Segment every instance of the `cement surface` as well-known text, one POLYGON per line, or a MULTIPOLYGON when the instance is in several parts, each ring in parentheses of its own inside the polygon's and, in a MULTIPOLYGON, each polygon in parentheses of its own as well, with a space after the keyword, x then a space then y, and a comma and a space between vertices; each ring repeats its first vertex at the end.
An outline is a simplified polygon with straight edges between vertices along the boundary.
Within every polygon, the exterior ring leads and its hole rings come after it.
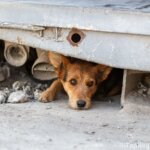
POLYGON ((148 115, 140 113, 133 113, 122 111, 118 102, 102 102, 94 101, 92 109, 84 111, 79 111, 68 108, 67 102, 66 98, 60 98, 60 99, 50 103, 30 102, 18 104, 0 104, 0 150, 69 150, 73 149, 80 150, 112 150, 129 149, 150 150, 150 120, 148 115))

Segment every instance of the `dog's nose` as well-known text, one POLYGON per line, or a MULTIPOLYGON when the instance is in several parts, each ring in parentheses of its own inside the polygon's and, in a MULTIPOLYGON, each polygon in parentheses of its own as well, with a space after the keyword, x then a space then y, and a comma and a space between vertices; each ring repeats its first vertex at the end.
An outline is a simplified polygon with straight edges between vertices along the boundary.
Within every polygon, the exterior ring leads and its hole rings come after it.
POLYGON ((77 105, 80 109, 81 108, 85 107, 86 103, 84 100, 79 100, 77 101, 77 105))

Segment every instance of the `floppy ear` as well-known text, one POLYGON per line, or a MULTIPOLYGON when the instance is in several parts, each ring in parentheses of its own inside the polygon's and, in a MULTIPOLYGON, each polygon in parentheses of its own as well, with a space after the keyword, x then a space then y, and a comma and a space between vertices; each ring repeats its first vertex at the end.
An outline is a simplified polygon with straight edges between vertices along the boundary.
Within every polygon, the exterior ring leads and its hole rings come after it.
POLYGON ((54 67, 56 73, 58 77, 59 78, 65 80, 66 74, 66 70, 67 66, 70 62, 68 58, 60 54, 52 52, 49 52, 48 55, 50 62, 54 67))
POLYGON ((61 65, 65 66, 69 63, 69 59, 66 59, 68 58, 60 54, 53 52, 49 52, 48 55, 50 62, 54 67, 55 68, 57 69, 60 68, 61 65))
POLYGON ((101 82, 107 79, 108 75, 111 73, 112 69, 111 67, 99 64, 100 65, 95 66, 96 71, 97 73, 96 77, 99 83, 100 82, 101 82))
POLYGON ((61 55, 53 52, 48 52, 48 56, 50 63, 55 67, 53 68, 58 68, 62 62, 61 57, 61 55))

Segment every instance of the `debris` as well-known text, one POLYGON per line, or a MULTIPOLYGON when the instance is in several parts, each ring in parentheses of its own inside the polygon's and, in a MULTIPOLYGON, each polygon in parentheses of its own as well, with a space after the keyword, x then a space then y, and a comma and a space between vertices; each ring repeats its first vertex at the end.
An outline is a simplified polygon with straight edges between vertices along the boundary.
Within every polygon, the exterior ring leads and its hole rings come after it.
POLYGON ((38 100, 40 96, 40 94, 43 92, 41 90, 37 89, 34 91, 34 99, 38 100))
POLYGON ((138 92, 138 94, 142 95, 143 94, 145 90, 144 89, 140 89, 136 92, 138 92))
POLYGON ((15 81, 12 86, 13 90, 17 91, 18 90, 22 90, 24 88, 22 87, 26 87, 24 86, 28 83, 27 82, 15 81))
POLYGON ((6 88, 2 91, 0 91, 0 103, 6 103, 7 101, 8 95, 10 94, 10 90, 7 88, 6 88))
POLYGON ((32 91, 31 86, 27 85, 28 86, 23 86, 23 90, 26 94, 30 95, 32 91))
POLYGON ((18 91, 13 92, 9 95, 8 100, 7 102, 10 103, 20 103, 27 102, 28 101, 28 97, 26 93, 23 91, 20 90, 18 91))
POLYGON ((137 94, 138 94, 144 97, 149 97, 150 95, 150 74, 147 74, 143 76, 142 81, 139 82, 137 88, 137 94))
POLYGON ((38 85, 34 88, 37 89, 42 90, 42 91, 46 89, 48 86, 47 84, 43 84, 39 83, 40 84, 36 84, 38 85))
POLYGON ((7 98, 7 94, 3 91, 0 91, 0 103, 5 103, 7 98))

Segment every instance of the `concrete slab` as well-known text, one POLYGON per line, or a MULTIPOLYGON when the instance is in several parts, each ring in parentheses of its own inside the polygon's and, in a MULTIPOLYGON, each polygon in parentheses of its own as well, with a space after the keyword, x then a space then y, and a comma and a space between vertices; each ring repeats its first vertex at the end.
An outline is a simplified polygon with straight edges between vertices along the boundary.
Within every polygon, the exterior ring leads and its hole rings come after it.
MULTIPOLYGON (((7 103, 3 104, 0 104, 0 150, 69 150, 118 150, 122 149, 124 150, 128 149, 135 150, 150 150, 150 125, 149 127, 150 122, 149 115, 148 111, 141 111, 146 109, 143 106, 142 109, 137 109, 132 103, 127 106, 122 110, 120 107, 120 102, 119 97, 113 97, 111 104, 109 100, 105 101, 100 101, 100 96, 93 102, 93 106, 91 109, 83 111, 79 111, 68 108, 67 99, 69 98, 65 95, 61 94, 62 95, 58 95, 57 100, 50 103, 41 103, 35 100, 31 99, 28 103, 11 104, 7 103)), ((32 78, 28 76, 24 69, 17 69, 10 66, 11 77, 7 80, 0 83, 0 90, 4 91, 6 87, 11 91, 17 81, 32 83, 31 91, 38 89, 38 82, 35 82, 32 78)), ((134 100, 137 101, 137 97, 134 97, 134 100)), ((144 99, 142 103, 145 103, 144 99)), ((148 110, 148 105, 146 108, 148 110)))
POLYGON ((39 102, 31 102, 19 104, 4 104, 0 105, 0 149, 3 150, 43 150, 60 150, 69 150, 73 149, 86 150, 110 150, 131 149, 150 150, 150 137, 149 139, 150 128, 149 124, 150 124, 149 116, 145 114, 139 113, 132 113, 126 112, 121 110, 119 103, 115 101, 111 103, 107 102, 99 102, 97 101, 93 102, 93 108, 86 111, 82 111, 72 110, 68 107, 66 98, 60 100, 60 99, 53 102, 44 104, 39 102))

